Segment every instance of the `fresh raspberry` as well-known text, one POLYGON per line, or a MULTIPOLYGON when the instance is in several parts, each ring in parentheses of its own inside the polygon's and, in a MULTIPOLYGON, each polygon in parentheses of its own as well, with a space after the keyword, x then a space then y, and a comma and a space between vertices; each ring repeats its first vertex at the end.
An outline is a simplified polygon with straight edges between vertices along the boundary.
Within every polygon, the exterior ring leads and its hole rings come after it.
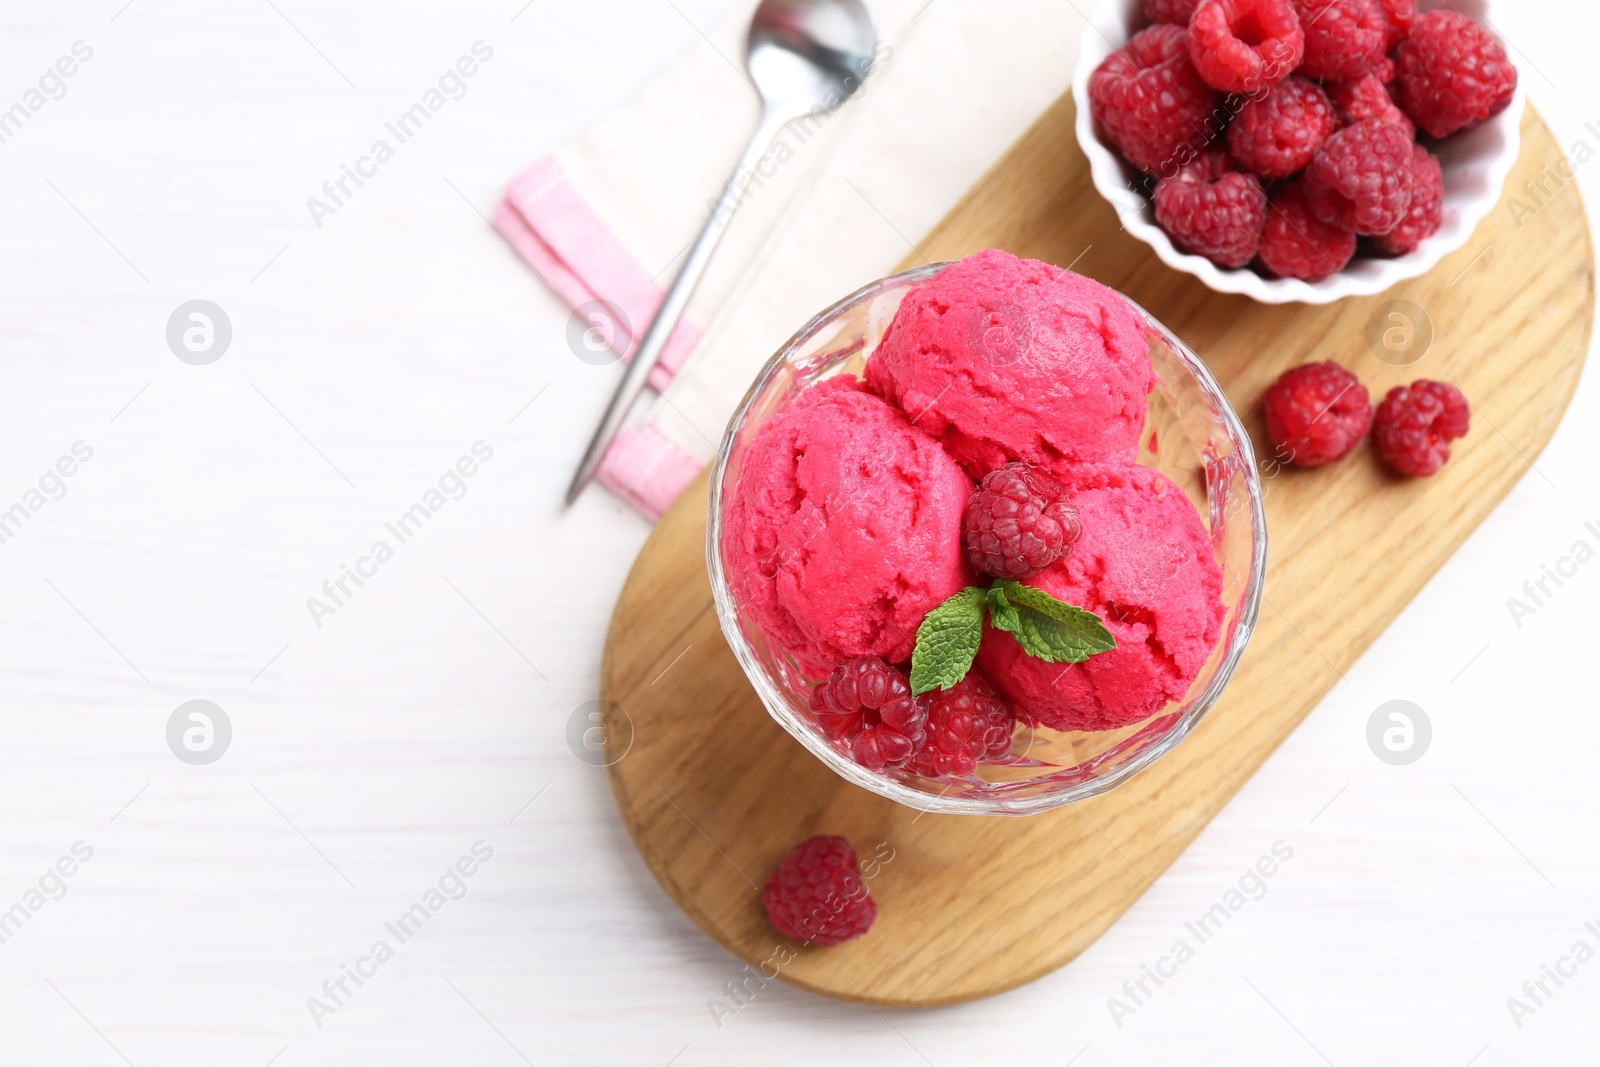
POLYGON ((1298 278, 1310 282, 1319 281, 1342 270, 1356 252, 1357 239, 1354 233, 1336 224, 1322 222, 1312 214, 1301 181, 1296 181, 1280 190, 1271 201, 1259 251, 1262 264, 1275 275, 1285 278, 1298 278))
POLYGON ((1416 184, 1412 168, 1412 141, 1401 127, 1370 117, 1333 134, 1318 150, 1305 175, 1304 187, 1313 212, 1323 221, 1336 223, 1361 235, 1383 234, 1395 228, 1405 216, 1416 184))
POLYGON ((1375 0, 1295 0, 1305 35, 1304 54, 1300 72, 1307 77, 1319 79, 1344 79, 1358 77, 1384 56, 1389 25, 1383 10, 1375 0))
POLYGON ((1416 180, 1416 188, 1406 216, 1394 230, 1374 238, 1374 244, 1380 251, 1392 255, 1404 255, 1416 249, 1422 241, 1438 231, 1442 223, 1443 186, 1441 163, 1426 148, 1419 144, 1413 146, 1413 170, 1416 180))
POLYGON ((1255 95, 1289 75, 1301 62, 1305 38, 1292 0, 1202 0, 1188 25, 1188 49, 1201 78, 1223 92, 1255 95))
POLYGON ((1394 103, 1385 85, 1377 74, 1369 73, 1359 78, 1327 83, 1324 88, 1334 108, 1337 128, 1341 129, 1369 118, 1392 123, 1405 130, 1408 138, 1415 138, 1415 128, 1410 119, 1394 103))
POLYGON ((1420 380, 1407 387, 1394 387, 1378 407, 1375 419, 1375 437, 1382 457, 1399 473, 1424 477, 1434 475, 1450 457, 1449 442, 1465 435, 1469 430, 1470 408, 1463 394, 1454 386, 1436 381, 1420 380))
POLYGON ((1229 149, 1242 167, 1264 178, 1286 177, 1300 171, 1310 163, 1316 150, 1334 130, 1334 110, 1323 90, 1306 78, 1293 74, 1260 97, 1245 102, 1228 130, 1229 149))
POLYGON ((960 682, 948 689, 931 691, 918 698, 927 705, 928 712, 926 740, 911 761, 910 768, 927 777, 960 776, 972 773, 978 762, 1002 757, 1009 752, 1016 719, 1011 707, 974 666, 960 682))
POLYGON ((857 657, 837 666, 829 677, 811 691, 810 708, 821 730, 830 741, 848 741, 854 760, 872 771, 905 765, 925 736, 926 711, 912 697, 907 675, 876 657, 857 657))
POLYGON ((816 835, 792 848, 765 884, 762 895, 771 925, 786 938, 821 946, 831 946, 863 936, 874 922, 877 908, 858 872, 857 854, 846 838, 840 836, 816 835))
POLYGON ((1476 125, 1507 107, 1516 90, 1518 75, 1500 42, 1465 15, 1446 10, 1434 10, 1418 16, 1396 51, 1398 104, 1430 137, 1441 138, 1476 125))
POLYGON ((1185 26, 1189 23, 1200 0, 1144 0, 1144 11, 1147 19, 1153 23, 1167 23, 1185 26))
POLYGON ((1416 0, 1376 0, 1386 19, 1388 30, 1385 42, 1384 52, 1391 51, 1408 32, 1417 15, 1416 0))
POLYGON ((1376 77, 1381 84, 1388 86, 1394 81, 1396 70, 1394 61, 1389 56, 1384 56, 1370 67, 1368 73, 1376 77))
POLYGON ((1132 165, 1152 174, 1163 167, 1171 171, 1175 159, 1190 157, 1212 137, 1211 116, 1219 102, 1217 94, 1198 75, 1186 49, 1186 32, 1181 26, 1155 25, 1136 34, 1125 47, 1106 58, 1090 78, 1090 112, 1112 142, 1132 165))
POLYGON ((1153 196, 1157 221, 1181 250, 1203 256, 1222 267, 1237 268, 1247 265, 1256 255, 1265 218, 1267 200, 1257 177, 1234 170, 1226 152, 1215 150, 1205 153, 1157 185, 1153 196))
POLYGON ((1026 463, 1012 462, 987 474, 968 500, 963 517, 963 540, 969 561, 976 571, 992 577, 1022 579, 1041 572, 1065 554, 1083 533, 1077 510, 1065 500, 1066 491, 1052 476, 1026 463))
POLYGON ((1279 458, 1305 468, 1324 466, 1346 457, 1364 438, 1372 425, 1373 411, 1367 389, 1348 371, 1332 361, 1302 365, 1285 372, 1265 395, 1267 432, 1279 458))

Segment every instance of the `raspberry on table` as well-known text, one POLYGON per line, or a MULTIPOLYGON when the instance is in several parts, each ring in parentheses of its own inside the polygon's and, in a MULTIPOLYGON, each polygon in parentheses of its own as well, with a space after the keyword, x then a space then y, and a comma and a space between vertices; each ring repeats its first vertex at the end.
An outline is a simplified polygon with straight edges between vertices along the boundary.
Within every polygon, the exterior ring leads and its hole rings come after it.
POLYGON ((1003 757, 1009 752, 1016 720, 1012 707, 998 693, 976 666, 960 682, 948 689, 931 691, 918 698, 928 709, 926 739, 909 764, 909 768, 927 777, 960 776, 971 774, 978 763, 1003 757))
POLYGON ((1271 272, 1280 277, 1316 282, 1335 274, 1346 266, 1356 251, 1357 237, 1353 232, 1334 223, 1323 222, 1312 214, 1301 181, 1295 181, 1278 191, 1271 200, 1259 250, 1260 262, 1271 272))
POLYGON ((1166 23, 1187 26, 1200 0, 1144 0, 1143 8, 1147 19, 1153 23, 1166 23))
POLYGON ((833 946, 865 935, 875 920, 877 908, 859 874, 857 854, 846 838, 839 836, 816 835, 797 845, 784 857, 765 885, 761 895, 772 927, 787 938, 820 946, 833 946))
POLYGON ((1150 173, 1172 168, 1176 159, 1187 158, 1204 146, 1214 133, 1213 113, 1219 103, 1218 94, 1197 74, 1186 47, 1186 31, 1180 26, 1162 24, 1149 27, 1134 36, 1126 46, 1107 57, 1090 77, 1089 91, 1091 114, 1112 142, 1133 166, 1150 173))
POLYGON ((1377 0, 1379 6, 1383 12, 1388 26, 1384 51, 1391 51, 1407 33, 1417 15, 1416 0, 1377 0))
POLYGON ((854 761, 871 770, 904 766, 924 739, 927 711, 912 698, 908 676, 877 657, 857 657, 841 664, 811 691, 810 708, 819 728, 830 741, 848 741, 854 761))
POLYGON ((1255 257, 1266 215, 1267 200, 1257 177, 1233 169, 1226 152, 1216 150, 1205 153, 1157 185, 1153 195, 1157 222, 1181 250, 1206 257, 1218 265, 1229 268, 1244 267, 1255 257))
POLYGON ((1082 525, 1077 510, 1067 501, 1065 488, 1046 472, 1023 462, 1012 462, 987 474, 968 500, 963 517, 963 541, 969 561, 976 571, 992 577, 1022 580, 1044 570, 1067 552, 1082 535, 1082 525))
POLYGON ((1394 387, 1378 407, 1374 425, 1375 438, 1382 457, 1393 469, 1402 474, 1427 477, 1436 474, 1450 457, 1449 442, 1464 436, 1469 430, 1470 408, 1463 394, 1454 385, 1430 380, 1420 380, 1409 386, 1394 387))
POLYGON ((1305 35, 1304 52, 1300 73, 1309 78, 1322 79, 1345 79, 1359 77, 1385 55, 1389 25, 1384 11, 1375 0, 1295 0, 1305 35))
POLYGON ((1279 458, 1305 468, 1321 467, 1346 457, 1366 437, 1374 417, 1367 389, 1348 371, 1332 361, 1302 365, 1285 372, 1265 395, 1266 426, 1279 458))
POLYGON ((1326 222, 1336 223, 1360 235, 1383 234, 1395 228, 1406 215, 1415 186, 1412 164, 1412 140, 1401 127, 1370 117, 1334 133, 1317 151, 1305 174, 1304 188, 1314 215, 1326 222))
POLYGON ((1315 83, 1298 75, 1291 75, 1263 95, 1244 103, 1228 130, 1229 149, 1242 167, 1264 178, 1287 177, 1305 168, 1311 161, 1316 150, 1334 130, 1334 109, 1327 96, 1315 83))
POLYGON ((1415 137, 1415 126, 1394 102, 1380 76, 1370 72, 1358 78, 1327 83, 1323 87, 1334 109, 1337 128, 1341 129, 1370 118, 1392 123, 1402 128, 1410 139, 1415 137))
POLYGON ((1287 77, 1301 62, 1305 38, 1292 0, 1201 0, 1188 26, 1188 49, 1200 76, 1213 87, 1226 93, 1256 94, 1287 77))
POLYGON ((1499 40, 1466 16, 1447 10, 1434 10, 1418 16, 1400 43, 1396 55, 1397 103, 1430 137, 1441 138, 1477 125, 1507 107, 1516 91, 1518 76, 1499 40))
POLYGON ((1438 231, 1442 223, 1444 194, 1441 163, 1423 145, 1413 145, 1413 170, 1416 180, 1416 187, 1406 216, 1394 230, 1375 237, 1372 242, 1381 251, 1390 255, 1404 255, 1416 249, 1421 242, 1438 231))

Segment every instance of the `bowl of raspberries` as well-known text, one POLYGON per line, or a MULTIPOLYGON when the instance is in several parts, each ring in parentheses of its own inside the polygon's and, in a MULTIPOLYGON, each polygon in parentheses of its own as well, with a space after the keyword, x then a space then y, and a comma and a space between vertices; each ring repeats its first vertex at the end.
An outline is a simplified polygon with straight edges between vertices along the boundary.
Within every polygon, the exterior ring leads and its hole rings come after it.
POLYGON ((1493 207, 1519 151, 1523 95, 1516 69, 1489 24, 1484 0, 1105 0, 1086 29, 1074 83, 1077 134, 1097 189, 1111 202, 1128 231, 1151 246, 1164 262, 1222 292, 1242 294, 1265 303, 1321 303, 1384 291, 1399 281, 1420 276, 1461 246, 1493 207))

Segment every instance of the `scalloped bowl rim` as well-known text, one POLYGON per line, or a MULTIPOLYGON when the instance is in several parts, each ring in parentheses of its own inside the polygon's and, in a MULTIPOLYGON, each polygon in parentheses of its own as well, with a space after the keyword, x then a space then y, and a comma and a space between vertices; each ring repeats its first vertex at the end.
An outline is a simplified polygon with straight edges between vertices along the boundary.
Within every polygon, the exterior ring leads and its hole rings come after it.
MULTIPOLYGON (((1166 265, 1196 277, 1216 292, 1244 295, 1266 304, 1302 303, 1327 304, 1347 297, 1376 295, 1398 283, 1421 276, 1467 243, 1477 226, 1499 202, 1505 182, 1520 153, 1520 123, 1526 101, 1525 80, 1521 75, 1511 105, 1476 128, 1447 140, 1440 160, 1445 164, 1445 220, 1440 230, 1409 255, 1389 259, 1358 256, 1346 270, 1313 284, 1297 279, 1268 279, 1248 269, 1223 269, 1201 256, 1181 252, 1155 222, 1151 203, 1127 185, 1126 164, 1114 149, 1101 140, 1087 106, 1089 78, 1102 61, 1131 37, 1128 29, 1141 0, 1102 0, 1084 29, 1072 87, 1076 107, 1075 128, 1077 139, 1089 162, 1094 186, 1118 214, 1127 232, 1151 247, 1166 265), (1448 151, 1468 137, 1479 152, 1448 151)), ((1487 0, 1423 0, 1418 9, 1452 8, 1491 28, 1487 0)))

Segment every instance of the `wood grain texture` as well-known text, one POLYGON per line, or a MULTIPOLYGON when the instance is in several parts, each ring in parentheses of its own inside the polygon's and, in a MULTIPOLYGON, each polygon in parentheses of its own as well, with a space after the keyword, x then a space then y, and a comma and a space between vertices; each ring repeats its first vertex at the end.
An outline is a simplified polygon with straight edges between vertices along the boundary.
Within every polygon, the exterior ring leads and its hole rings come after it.
MULTIPOLYGON (((849 786, 812 758, 766 715, 718 632, 704 562, 706 483, 703 475, 662 520, 637 561, 615 611, 602 673, 602 693, 613 721, 611 781, 621 815, 653 873, 695 922, 734 954, 807 990, 882 1006, 934 1006, 991 995, 1050 972, 1080 954, 1159 876, 1533 464, 1570 401, 1587 349, 1594 297, 1592 248, 1581 204, 1572 196, 1518 225, 1501 208, 1431 274, 1382 294, 1325 307, 1271 307, 1216 293, 1165 266, 1119 228, 1112 210, 1094 191, 1072 133, 1073 103, 1064 96, 919 246, 917 260, 954 259, 989 246, 1074 267, 1128 294, 1195 347, 1225 387, 1265 455, 1259 396, 1278 374, 1297 363, 1330 358, 1352 369, 1375 395, 1421 376, 1455 381, 1477 402, 1473 429, 1443 473, 1431 480, 1401 480, 1385 474, 1369 446, 1332 470, 1265 472, 1271 557, 1261 622, 1231 688, 1190 739, 1150 769, 1111 794, 1034 818, 998 819, 921 814, 849 786), (790 845, 816 832, 845 834, 863 855, 893 855, 870 883, 880 916, 867 938, 832 949, 790 949, 765 923, 757 889, 790 845), (1367 348, 1367 326, 1377 307, 1400 298, 1424 308, 1436 332, 1430 352, 1412 367, 1390 366, 1367 348)), ((1524 148, 1511 188, 1563 153, 1531 107, 1523 120, 1524 148)))

